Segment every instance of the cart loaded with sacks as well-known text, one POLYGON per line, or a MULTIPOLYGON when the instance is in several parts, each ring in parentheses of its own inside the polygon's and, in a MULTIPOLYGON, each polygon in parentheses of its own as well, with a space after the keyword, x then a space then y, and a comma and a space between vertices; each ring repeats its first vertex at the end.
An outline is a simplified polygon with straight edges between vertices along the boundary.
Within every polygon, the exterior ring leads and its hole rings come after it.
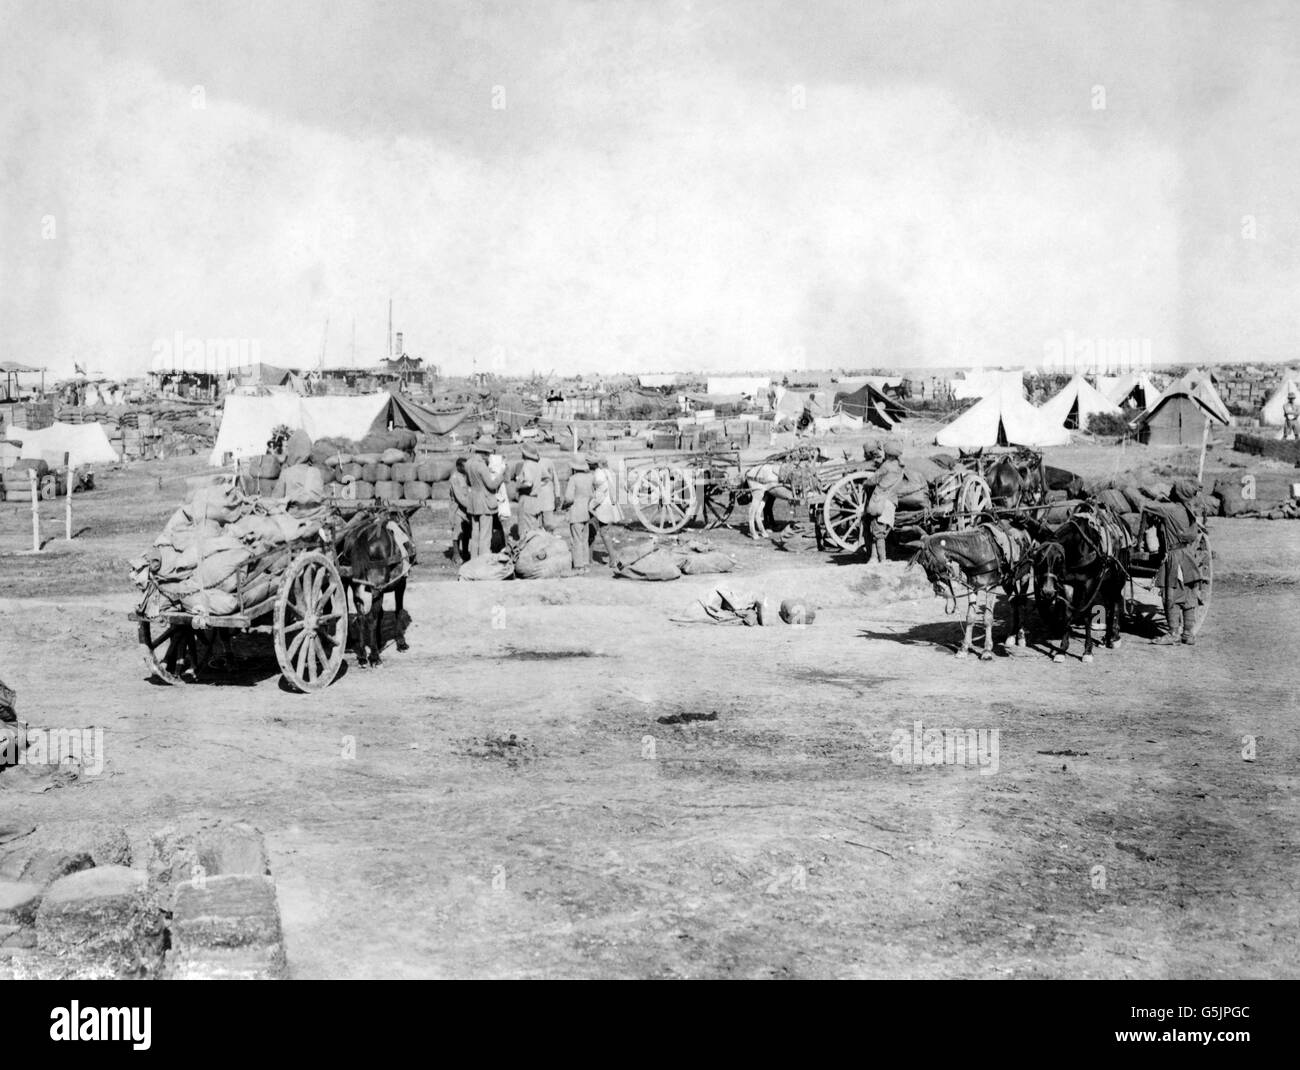
POLYGON ((148 553, 131 562, 133 579, 142 594, 132 620, 137 624, 140 648, 152 677, 165 684, 200 682, 233 656, 230 640, 235 633, 270 635, 283 680, 299 692, 314 692, 329 686, 342 668, 348 637, 348 609, 338 550, 350 523, 328 504, 306 515, 292 515, 275 499, 249 499, 231 484, 202 487, 173 516, 148 553))

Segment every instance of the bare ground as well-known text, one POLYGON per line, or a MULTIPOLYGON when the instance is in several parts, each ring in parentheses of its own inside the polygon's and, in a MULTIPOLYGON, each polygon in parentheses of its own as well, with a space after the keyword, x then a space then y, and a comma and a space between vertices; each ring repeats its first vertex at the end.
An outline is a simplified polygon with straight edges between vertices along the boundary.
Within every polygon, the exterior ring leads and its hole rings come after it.
MULTIPOLYGON (((1090 664, 1054 664, 1036 647, 982 663, 951 658, 958 627, 920 577, 903 565, 835 564, 815 554, 782 554, 726 532, 713 536, 745 565, 725 580, 734 590, 804 595, 820 608, 811 627, 732 628, 670 623, 714 578, 641 585, 600 575, 549 581, 454 585, 436 555, 437 514, 419 529, 425 563, 408 596, 411 650, 368 672, 353 667, 323 694, 287 694, 264 647, 243 647, 252 664, 222 683, 171 689, 148 682, 136 652, 123 561, 149 541, 184 491, 144 465, 75 504, 89 532, 38 557, 0 556, 0 676, 19 691, 20 712, 37 727, 103 726, 108 760, 103 775, 36 795, 0 784, 5 816, 37 823, 105 815, 138 832, 191 812, 248 820, 266 830, 293 974, 300 977, 549 976, 1282 977, 1297 971, 1297 711, 1294 652, 1300 644, 1300 544, 1288 522, 1214 521, 1217 579, 1210 620, 1196 649, 1151 647, 1137 634, 1090 664), (891 733, 925 726, 1000 730, 998 769, 898 766, 891 759, 891 733)), ((5 505, 0 546, 21 547, 29 514, 5 505)))

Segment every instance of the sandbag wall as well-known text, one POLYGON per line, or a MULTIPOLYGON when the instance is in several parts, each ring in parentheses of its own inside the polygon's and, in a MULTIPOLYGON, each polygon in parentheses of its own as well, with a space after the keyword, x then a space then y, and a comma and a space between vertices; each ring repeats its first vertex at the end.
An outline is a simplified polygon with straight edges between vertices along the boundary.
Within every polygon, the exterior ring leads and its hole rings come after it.
POLYGON ((427 458, 417 459, 415 453, 417 442, 415 433, 405 429, 377 432, 356 443, 324 438, 313 446, 313 460, 325 469, 327 496, 346 500, 423 501, 432 497, 434 485, 449 480, 455 465, 454 457, 427 458))

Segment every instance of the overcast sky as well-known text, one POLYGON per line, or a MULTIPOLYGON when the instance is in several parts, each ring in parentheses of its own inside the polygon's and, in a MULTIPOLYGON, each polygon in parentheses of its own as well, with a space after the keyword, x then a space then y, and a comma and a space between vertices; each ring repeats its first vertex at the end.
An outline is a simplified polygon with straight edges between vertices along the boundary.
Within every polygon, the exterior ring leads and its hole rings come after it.
POLYGON ((530 0, 513 3, 392 2, 0 3, 0 358, 125 374, 145 370, 160 339, 255 339, 265 360, 295 364, 349 361, 372 362, 385 354, 389 296, 408 351, 456 372, 811 368, 1038 363, 1055 338, 1148 338, 1155 361, 1300 360, 1300 5, 1291 3, 849 2, 530 0))

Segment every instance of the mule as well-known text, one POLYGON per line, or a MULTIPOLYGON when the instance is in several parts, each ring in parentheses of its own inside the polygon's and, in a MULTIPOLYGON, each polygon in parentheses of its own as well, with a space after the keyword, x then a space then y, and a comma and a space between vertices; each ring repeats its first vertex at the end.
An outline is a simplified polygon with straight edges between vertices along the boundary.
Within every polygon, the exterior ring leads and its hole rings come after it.
POLYGON ((1043 529, 1041 542, 1033 554, 1035 601, 1040 618, 1059 635, 1059 649, 1053 651, 1050 640, 1047 647, 1057 664, 1066 661, 1073 625, 1082 619, 1085 630, 1083 663, 1092 663, 1094 646, 1092 611, 1100 603, 1104 613, 1104 645, 1111 650, 1121 645, 1119 630, 1132 541, 1119 518, 1103 505, 1091 504, 1081 508, 1054 531, 1043 529))
POLYGON ((1038 505, 1045 499, 1046 491, 1040 467, 1020 463, 1010 454, 999 458, 986 470, 986 480, 989 486, 993 505, 1000 508, 1015 508, 1025 505, 1038 505))
POLYGON ((966 530, 945 532, 924 537, 909 566, 920 564, 938 596, 945 598, 945 612, 954 613, 958 596, 953 584, 962 583, 969 595, 962 641, 956 653, 957 658, 965 658, 972 649, 976 612, 983 625, 984 639, 980 660, 987 661, 993 658, 993 635, 997 590, 1000 586, 1010 601, 1012 612, 1012 630, 1010 638, 1015 647, 1026 645, 1021 610, 1028 596, 1032 541, 1027 532, 1017 528, 998 528, 996 533, 990 523, 966 530))
POLYGON ((357 634, 355 648, 360 668, 381 666, 383 603, 385 593, 391 591, 394 597, 396 621, 396 651, 405 653, 409 648, 405 635, 406 625, 403 608, 407 574, 414 561, 414 544, 408 518, 399 512, 380 512, 369 517, 361 524, 348 529, 341 540, 339 558, 347 571, 346 585, 356 610, 357 634))

